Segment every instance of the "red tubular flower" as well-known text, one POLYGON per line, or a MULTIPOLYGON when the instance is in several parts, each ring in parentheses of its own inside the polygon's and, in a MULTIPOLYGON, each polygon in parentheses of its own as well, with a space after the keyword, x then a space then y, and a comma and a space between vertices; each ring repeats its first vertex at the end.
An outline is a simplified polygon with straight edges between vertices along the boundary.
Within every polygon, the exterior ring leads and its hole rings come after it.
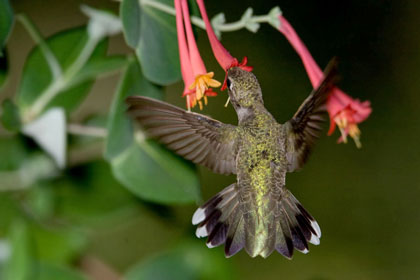
POLYGON ((218 39, 212 27, 207 14, 204 2, 203 0, 197 0, 197 4, 198 4, 201 15, 206 27, 206 31, 215 57, 219 64, 226 72, 225 78, 221 90, 225 90, 227 86, 226 87, 227 72, 229 68, 235 67, 239 67, 247 71, 252 71, 253 68, 251 66, 247 66, 247 59, 248 58, 244 57, 241 63, 235 58, 226 50, 218 39))
POLYGON ((190 18, 188 9, 187 0, 175 0, 176 19, 179 53, 180 57, 181 71, 185 87, 184 88, 183 96, 186 96, 188 111, 198 103, 201 110, 203 106, 201 99, 204 99, 204 103, 207 104, 207 96, 213 96, 218 95, 209 87, 219 87, 221 83, 213 79, 214 73, 212 72, 207 73, 205 66, 198 50, 191 26, 190 18))
MULTIPOLYGON (((330 118, 330 127, 328 135, 331 135, 334 131, 336 126, 338 126, 342 135, 337 142, 347 142, 347 135, 350 135, 354 140, 357 147, 361 148, 360 137, 360 131, 357 125, 367 119, 372 110, 369 101, 360 102, 358 99, 353 99, 338 88, 334 88, 331 93, 327 101, 327 108, 330 118)), ((300 57, 303 63, 312 84, 314 88, 318 86, 322 78, 323 73, 304 44, 288 21, 281 15, 279 17, 280 24, 278 30, 284 35, 294 48, 300 57)))

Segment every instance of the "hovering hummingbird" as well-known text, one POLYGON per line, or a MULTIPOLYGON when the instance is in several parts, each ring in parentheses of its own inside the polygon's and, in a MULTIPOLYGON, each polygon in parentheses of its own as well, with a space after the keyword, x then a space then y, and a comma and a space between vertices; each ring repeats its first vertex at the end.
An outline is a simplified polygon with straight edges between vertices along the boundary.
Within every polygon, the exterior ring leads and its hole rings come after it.
POLYGON ((265 258, 275 250, 288 258, 292 257, 294 248, 304 253, 308 253, 308 242, 316 245, 320 244, 321 231, 318 224, 286 187, 286 173, 300 169, 307 160, 308 156, 321 129, 320 125, 324 120, 323 116, 326 111, 326 101, 329 93, 333 87, 336 75, 336 64, 333 60, 326 68, 323 81, 305 100, 291 120, 283 124, 278 123, 264 106, 261 88, 254 74, 235 67, 228 70, 227 83, 230 100, 238 116, 238 126, 225 124, 204 115, 184 110, 164 102, 141 96, 128 97, 126 101, 129 105, 128 112, 145 130, 151 136, 156 138, 176 153, 197 164, 202 164, 216 173, 237 175, 237 181, 221 191, 196 210, 192 218, 192 223, 198 226, 196 233, 197 237, 208 237, 207 246, 211 248, 225 243, 225 254, 228 258, 244 248, 251 257, 259 255, 265 258))

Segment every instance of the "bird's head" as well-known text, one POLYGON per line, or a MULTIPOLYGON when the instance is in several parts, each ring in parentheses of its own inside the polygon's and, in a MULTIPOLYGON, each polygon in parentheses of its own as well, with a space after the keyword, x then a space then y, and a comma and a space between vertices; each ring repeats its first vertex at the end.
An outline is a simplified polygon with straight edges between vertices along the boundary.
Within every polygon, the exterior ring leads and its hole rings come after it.
POLYGON ((250 72, 244 70, 238 67, 234 67, 228 70, 227 83, 228 93, 232 104, 235 110, 249 108, 256 103, 263 103, 261 89, 258 81, 254 74, 250 72))

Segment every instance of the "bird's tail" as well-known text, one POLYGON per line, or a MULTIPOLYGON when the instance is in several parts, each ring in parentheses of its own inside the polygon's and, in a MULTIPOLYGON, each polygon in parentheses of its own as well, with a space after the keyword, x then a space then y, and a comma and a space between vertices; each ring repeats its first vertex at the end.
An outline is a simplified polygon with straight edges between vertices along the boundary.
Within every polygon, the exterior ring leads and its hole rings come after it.
POLYGON ((242 249, 245 248, 249 255, 253 257, 260 255, 264 257, 268 256, 275 250, 288 258, 292 257, 294 248, 304 253, 308 253, 308 242, 313 244, 318 245, 321 234, 320 228, 312 216, 308 213, 294 196, 286 188, 284 191, 270 212, 269 211, 265 217, 261 217, 254 213, 258 212, 251 209, 246 209, 241 201, 235 184, 232 184, 217 194, 195 211, 192 219, 192 223, 198 226, 196 233, 197 237, 208 237, 206 245, 210 248, 225 244, 225 253, 226 257, 231 257, 242 249))

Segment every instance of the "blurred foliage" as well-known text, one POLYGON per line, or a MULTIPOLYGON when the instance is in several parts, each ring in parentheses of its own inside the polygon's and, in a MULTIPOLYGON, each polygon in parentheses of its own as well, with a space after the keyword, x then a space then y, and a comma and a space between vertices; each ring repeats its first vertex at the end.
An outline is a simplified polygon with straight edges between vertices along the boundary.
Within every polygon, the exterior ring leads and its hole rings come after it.
MULTIPOLYGON (((124 64, 124 59, 120 57, 106 57, 107 41, 103 39, 92 52, 89 61, 86 62, 77 73, 68 78, 64 81, 65 85, 59 86, 61 91, 57 93, 56 98, 51 99, 47 104, 44 109, 55 107, 60 107, 64 108, 69 112, 75 109, 80 102, 86 97, 93 83, 95 77, 103 73, 120 68, 124 64)), ((36 47, 27 58, 18 95, 18 105, 24 110, 30 110, 31 106, 46 94, 49 88, 54 81, 53 73, 40 47, 36 47)), ((88 41, 88 36, 84 28, 71 29, 59 33, 46 40, 46 42, 60 66, 63 73, 72 65, 81 54, 88 41)))
POLYGON ((2 113, 2 118, 1 120, 3 125, 6 129, 10 131, 15 132, 19 131, 21 127, 20 116, 19 117, 18 107, 9 99, 5 99, 2 104, 3 114, 2 113))
MULTIPOLYGON (((12 28, 14 17, 13 11, 11 6, 9 0, 0 0, 0 57, 3 56, 3 47, 4 47, 6 43, 12 28)), ((0 84, 1 86, 1 81, 0 84)))
MULTIPOLYGON (((225 259, 222 248, 208 249, 203 240, 195 240, 191 217, 197 202, 202 202, 200 182, 206 199, 232 182, 235 178, 215 175, 204 169, 198 169, 151 140, 147 140, 126 115, 124 100, 127 96, 140 94, 184 105, 181 84, 171 85, 181 79, 174 17, 134 0, 88 2, 107 11, 83 7, 88 20, 73 1, 35 3, 31 1, 0 1, 0 87, 1 91, 0 164, 0 280, 101 279, 117 275, 122 279, 298 279, 416 279, 420 273, 418 262, 420 246, 417 241, 419 213, 417 208, 420 195, 417 175, 420 162, 418 109, 420 105, 417 82, 420 42, 417 29, 419 6, 416 1, 360 1, 344 2, 329 0, 324 2, 264 1, 206 1, 210 17, 224 11, 228 22, 240 19, 247 7, 252 5, 255 15, 266 13, 275 5, 279 5, 322 67, 334 55, 339 55, 343 89, 355 96, 372 101, 374 112, 369 121, 361 125, 364 147, 360 152, 350 145, 336 145, 333 138, 323 137, 304 171, 287 176, 288 187, 320 223, 323 233, 321 246, 311 247, 308 255, 296 254, 291 262, 275 253, 267 259, 252 259, 243 252, 230 259, 225 259), (54 116, 31 134, 26 131, 50 111, 59 108, 63 117, 54 116), (102 268, 83 264, 86 256, 101 260, 102 268), (62 158, 66 166, 57 166, 57 158, 62 158), (61 134, 57 129, 57 122, 63 122, 61 134), (34 22, 21 13, 28 13, 34 22), (109 111, 103 104, 111 103, 109 111), (32 38, 31 44, 25 32, 32 38)), ((299 58, 282 36, 268 24, 262 24, 257 35, 242 31, 222 34, 223 42, 231 52, 239 57, 247 55, 262 86, 267 107, 281 123, 291 117, 311 88, 299 58)), ((222 92, 218 98, 212 98, 204 113, 226 122, 236 122, 232 108, 221 109, 226 98, 222 92)), ((217 69, 204 33, 197 29, 198 42, 208 69, 217 69)), ((172 6, 171 0, 146 0, 155 3, 172 6)), ((223 77, 223 70, 215 71, 216 77, 223 77)), ((197 11, 194 1, 190 1, 192 12, 197 11)))
POLYGON ((130 63, 125 72, 118 90, 114 99, 109 118, 107 145, 105 152, 105 157, 110 161, 115 177, 129 189, 140 197, 145 199, 163 203, 178 203, 194 201, 198 201, 200 196, 198 180, 192 165, 174 155, 152 141, 146 140, 144 135, 139 131, 134 135, 131 122, 127 117, 125 111, 124 101, 127 96, 140 92, 144 95, 160 99, 162 95, 161 89, 155 86, 145 79, 142 74, 136 60, 132 58, 130 63))
POLYGON ((218 257, 216 252, 208 250, 202 246, 199 242, 183 241, 176 247, 171 250, 152 257, 135 265, 129 269, 125 276, 125 280, 138 280, 142 279, 147 280, 188 280, 201 279, 205 280, 216 279, 221 280, 228 279, 233 280, 234 278, 232 269, 229 263, 218 257))
MULTIPOLYGON (((124 35, 128 44, 135 49, 136 54, 141 64, 143 72, 146 78, 155 83, 162 85, 167 85, 175 82, 181 78, 179 59, 177 44, 175 17, 169 16, 165 13, 148 6, 140 7, 139 1, 129 0, 123 0, 121 5, 120 14, 123 24, 124 35)), ((154 0, 152 1, 161 2, 173 6, 173 0, 154 0)))

